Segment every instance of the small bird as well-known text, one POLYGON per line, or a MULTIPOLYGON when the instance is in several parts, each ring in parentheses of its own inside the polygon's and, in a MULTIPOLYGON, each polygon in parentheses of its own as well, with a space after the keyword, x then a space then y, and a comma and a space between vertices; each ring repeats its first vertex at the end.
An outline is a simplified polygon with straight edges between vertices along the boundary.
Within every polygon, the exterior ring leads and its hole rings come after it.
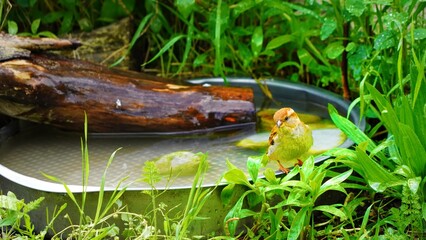
POLYGON ((273 117, 275 124, 272 129, 269 138, 269 146, 267 152, 268 160, 273 160, 278 162, 280 170, 285 173, 289 172, 288 167, 294 166, 296 164, 302 165, 303 162, 300 159, 301 156, 308 152, 313 144, 312 130, 300 120, 295 111, 291 108, 283 108, 274 113, 273 117))

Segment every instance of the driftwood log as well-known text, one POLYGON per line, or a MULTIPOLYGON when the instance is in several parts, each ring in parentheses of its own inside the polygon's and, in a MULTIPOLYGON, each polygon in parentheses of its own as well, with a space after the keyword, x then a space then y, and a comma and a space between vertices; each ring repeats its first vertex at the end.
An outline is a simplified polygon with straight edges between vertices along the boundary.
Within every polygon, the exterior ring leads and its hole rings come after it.
MULTIPOLYGON (((81 131, 84 125, 84 113, 87 113, 89 120, 89 131, 106 133, 127 132, 168 132, 187 131, 212 128, 225 125, 232 125, 256 121, 252 90, 247 88, 214 86, 177 85, 169 82, 159 81, 155 77, 134 72, 107 68, 101 65, 73 59, 66 58, 39 51, 47 49, 59 49, 55 45, 44 39, 44 43, 49 42, 47 45, 36 47, 37 43, 32 43, 29 47, 11 43, 8 35, 0 34, 0 56, 6 51, 7 57, 0 58, 0 113, 14 117, 31 121, 50 124, 63 129, 81 131)), ((71 41, 64 46, 75 48, 80 44, 71 41)), ((31 39, 23 38, 27 41, 36 41, 31 39)))

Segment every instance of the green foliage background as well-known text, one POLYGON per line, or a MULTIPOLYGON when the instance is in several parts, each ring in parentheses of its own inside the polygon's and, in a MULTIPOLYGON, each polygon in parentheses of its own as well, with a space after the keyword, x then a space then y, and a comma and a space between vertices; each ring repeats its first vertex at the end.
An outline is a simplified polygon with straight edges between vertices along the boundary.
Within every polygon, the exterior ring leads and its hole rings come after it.
POLYGON ((124 17, 131 17, 135 25, 135 36, 129 48, 135 47, 137 41, 141 47, 133 49, 142 60, 142 70, 168 77, 187 78, 202 76, 223 76, 242 75, 257 78, 275 76, 325 87, 336 92, 342 92, 342 78, 348 73, 349 85, 353 92, 358 92, 359 84, 367 72, 372 74, 367 78, 371 82, 377 82, 386 93, 399 81, 396 65, 401 63, 403 71, 410 68, 410 61, 398 62, 398 49, 404 49, 401 53, 405 59, 410 59, 411 47, 419 56, 426 43, 425 1, 408 0, 401 1, 385 0, 350 0, 346 1, 334 0, 325 1, 237 0, 200 1, 190 0, 141 1, 129 0, 92 0, 88 1, 66 0, 55 1, 19 0, 13 2, 3 1, 2 29, 15 33, 29 32, 33 34, 47 31, 60 35, 75 31, 85 31, 114 22, 124 17))

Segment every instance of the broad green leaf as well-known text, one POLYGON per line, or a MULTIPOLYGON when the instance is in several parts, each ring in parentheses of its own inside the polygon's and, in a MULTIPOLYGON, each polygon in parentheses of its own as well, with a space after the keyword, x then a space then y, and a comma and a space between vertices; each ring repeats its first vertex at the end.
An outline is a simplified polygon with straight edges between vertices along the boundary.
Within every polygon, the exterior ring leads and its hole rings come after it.
POLYGON ((262 156, 249 156, 247 160, 247 168, 252 181, 256 182, 256 181, 258 177, 259 170, 262 164, 261 165, 262 156))
POLYGON ((243 61, 243 65, 244 67, 248 67, 252 62, 253 60, 253 54, 250 50, 246 44, 238 42, 237 44, 238 48, 238 54, 239 58, 243 61))
MULTIPOLYGON (((349 120, 339 115, 336 109, 330 104, 328 106, 329 113, 331 118, 335 125, 353 141, 357 144, 363 143, 364 142, 368 143, 367 148, 367 150, 371 152, 375 150, 378 146, 363 132, 354 124, 349 120)), ((377 155, 383 163, 385 163, 388 167, 392 167, 393 166, 389 161, 387 157, 381 152, 378 152, 377 155)))
POLYGON ((282 35, 272 39, 273 40, 269 41, 266 47, 266 50, 272 50, 277 48, 283 45, 292 41, 293 41, 293 36, 290 34, 285 34, 287 35, 282 35))
POLYGON ((310 157, 304 161, 303 165, 300 169, 300 175, 301 181, 308 182, 308 178, 309 180, 311 178, 311 174, 314 172, 315 168, 314 158, 312 156, 310 157))
POLYGON ((316 62, 316 61, 312 56, 306 49, 303 48, 298 50, 297 49, 297 53, 299 60, 302 64, 309 65, 314 62, 316 62))
POLYGON ((352 42, 348 43, 348 44, 345 49, 347 52, 351 52, 352 50, 356 49, 357 44, 353 42, 352 42))
POLYGON ((374 49, 379 50, 383 50, 392 47, 396 46, 396 36, 394 31, 390 30, 385 30, 377 36, 374 40, 374 49))
POLYGON ((221 194, 221 198, 222 202, 224 205, 228 205, 229 204, 234 192, 235 184, 228 184, 227 186, 222 189, 221 194))
POLYGON ((336 20, 331 18, 325 18, 324 22, 322 25, 320 35, 321 40, 324 40, 328 38, 335 30, 337 26, 336 20))
POLYGON ((18 31, 18 26, 16 22, 12 20, 8 20, 7 22, 8 26, 8 33, 12 35, 16 35, 18 31))
POLYGON ((273 184, 277 183, 278 182, 275 171, 270 168, 267 168, 263 173, 267 181, 268 181, 273 184))
POLYGON ((408 14, 404 12, 396 12, 392 11, 383 16, 383 20, 385 27, 389 29, 393 29, 401 32, 405 30, 402 29, 406 23, 408 19, 408 14))
POLYGON ((356 147, 356 152, 357 160, 362 168, 362 172, 359 172, 369 183, 371 187, 377 191, 384 191, 387 187, 392 186, 400 185, 401 183, 400 179, 398 178, 382 166, 368 156, 363 148, 362 144, 356 147))
POLYGON ((39 19, 37 19, 33 21, 31 25, 31 30, 32 34, 36 34, 38 30, 40 25, 40 21, 42 20, 39 19))
MULTIPOLYGON (((413 40, 415 41, 422 40, 426 38, 426 28, 418 28, 413 30, 413 40)), ((406 38, 408 38, 409 39, 411 34, 407 34, 406 38)))
POLYGON ((251 39, 251 49, 254 57, 258 57, 262 49, 263 43, 263 28, 260 26, 259 26, 255 28, 251 39))
POLYGON ((0 195, 0 205, 2 209, 17 211, 20 211, 23 205, 24 205, 24 201, 22 200, 17 199, 16 195, 12 192, 8 191, 7 195, 0 195))
POLYGON ((334 177, 333 177, 322 184, 322 187, 325 188, 326 188, 333 185, 337 185, 341 183, 347 179, 352 173, 352 169, 349 170, 338 175, 334 177))
POLYGON ((37 36, 44 37, 53 38, 57 38, 57 36, 53 33, 49 31, 42 31, 38 33, 37 36))
POLYGON ((175 4, 178 10, 183 16, 186 20, 187 19, 189 15, 193 12, 195 5, 195 0, 175 0, 175 4))
POLYGON ((230 159, 226 159, 226 164, 229 170, 233 169, 237 169, 237 168, 233 163, 228 160, 230 159))
POLYGON ((421 183, 421 177, 418 177, 414 178, 408 179, 407 183, 410 190, 413 194, 417 194, 417 192, 421 183))
POLYGON ((42 22, 47 24, 51 24, 57 21, 61 18, 63 17, 64 12, 60 11, 53 11, 55 12, 50 12, 45 14, 42 19, 42 22))
POLYGON ((357 17, 360 17, 363 13, 366 8, 366 4, 365 4, 364 0, 346 0, 345 3, 345 9, 351 14, 357 17))
POLYGON ((225 228, 227 227, 231 236, 234 236, 235 234, 236 229, 238 221, 241 217, 242 207, 245 197, 253 191, 247 191, 243 193, 243 194, 238 200, 232 208, 225 217, 224 220, 224 224, 225 228))
POLYGON ((307 213, 308 208, 301 208, 293 220, 291 224, 290 231, 289 231, 287 239, 290 240, 296 240, 298 239, 300 234, 305 226, 305 220, 307 213))
POLYGON ((199 55, 194 59, 193 63, 193 67, 198 67, 202 66, 202 65, 207 63, 207 57, 210 55, 206 53, 203 53, 199 55))
POLYGON ((242 170, 235 168, 228 171, 224 174, 224 179, 225 179, 230 183, 245 185, 245 186, 252 187, 252 186, 248 180, 247 176, 245 174, 242 170))
POLYGON ((252 192, 252 193, 247 195, 247 201, 249 205, 249 208, 253 208, 263 201, 265 201, 264 195, 260 194, 256 192, 252 192))
POLYGON ((109 22, 111 22, 118 19, 129 15, 133 10, 135 6, 135 0, 122 0, 118 1, 114 0, 106 0, 102 2, 102 6, 100 10, 100 16, 98 20, 109 22))
POLYGON ((410 167, 414 172, 418 176, 426 176, 426 151, 417 136, 413 129, 405 124, 399 123, 398 126, 400 131, 398 135, 399 136, 395 136, 397 144, 400 150, 403 162, 401 163, 410 167))
POLYGON ((241 0, 243 1, 238 1, 234 6, 233 10, 233 14, 235 18, 239 16, 240 14, 245 12, 250 9, 254 7, 259 4, 254 0, 241 0))
MULTIPOLYGON (((285 181, 280 184, 281 187, 297 187, 310 192, 312 191, 311 185, 310 187, 307 183, 301 181, 295 180, 288 180, 290 181, 285 181)), ((273 185, 270 189, 268 186, 268 190, 270 190, 274 189, 274 187, 273 185)))
POLYGON ((334 215, 340 218, 341 221, 343 221, 347 219, 347 217, 345 213, 341 210, 333 206, 329 205, 319 205, 321 206, 317 206, 312 210, 317 211, 326 212, 334 215))
POLYGON ((73 13, 71 12, 65 12, 62 19, 61 24, 59 31, 59 35, 67 33, 71 31, 72 30, 73 20, 73 13))
POLYGON ((345 48, 342 44, 342 42, 338 41, 339 42, 334 42, 328 45, 325 51, 328 58, 333 59, 335 59, 341 55, 345 49, 345 48))

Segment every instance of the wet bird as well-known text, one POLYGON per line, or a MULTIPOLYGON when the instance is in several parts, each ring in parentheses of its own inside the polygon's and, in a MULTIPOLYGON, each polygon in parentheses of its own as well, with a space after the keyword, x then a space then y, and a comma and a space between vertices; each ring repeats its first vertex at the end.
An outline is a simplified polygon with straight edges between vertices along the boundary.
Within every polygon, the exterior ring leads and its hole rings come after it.
POLYGON ((274 113, 273 117, 275 124, 272 129, 269 138, 269 146, 267 151, 267 155, 270 160, 278 162, 279 168, 282 172, 286 173, 290 172, 288 168, 297 164, 301 165, 303 163, 300 158, 309 151, 313 143, 312 130, 300 120, 296 112, 291 108, 283 108, 274 113))

